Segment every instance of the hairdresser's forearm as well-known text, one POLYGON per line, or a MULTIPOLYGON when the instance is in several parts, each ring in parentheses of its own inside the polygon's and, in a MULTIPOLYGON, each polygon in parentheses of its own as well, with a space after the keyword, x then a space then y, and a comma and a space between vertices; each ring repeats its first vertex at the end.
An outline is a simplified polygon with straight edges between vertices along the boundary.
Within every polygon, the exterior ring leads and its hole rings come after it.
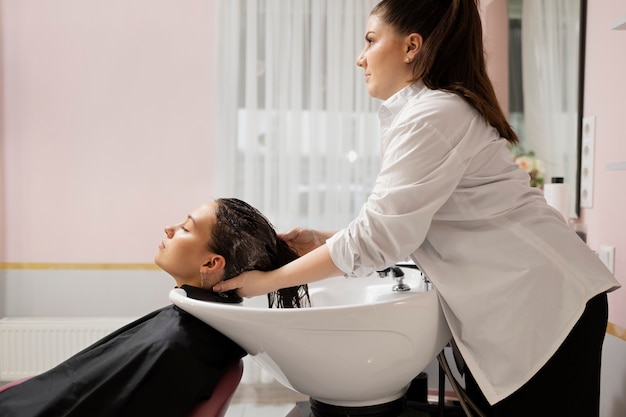
POLYGON ((342 274, 333 262, 327 247, 325 244, 276 270, 266 272, 256 271, 248 271, 237 277, 218 283, 213 287, 213 291, 220 292, 234 290, 242 297, 252 297, 276 291, 282 288, 286 288, 309 283, 342 274))
POLYGON ((333 262, 326 244, 324 244, 303 256, 287 264, 273 272, 274 277, 268 277, 275 289, 285 288, 317 281, 327 278, 336 276, 343 275, 343 272, 337 268, 333 262))

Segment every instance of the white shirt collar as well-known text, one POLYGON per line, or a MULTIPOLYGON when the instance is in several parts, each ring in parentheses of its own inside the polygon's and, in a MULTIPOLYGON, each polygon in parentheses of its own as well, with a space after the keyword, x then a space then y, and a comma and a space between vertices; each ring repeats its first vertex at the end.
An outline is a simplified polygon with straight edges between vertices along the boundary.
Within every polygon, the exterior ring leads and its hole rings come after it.
POLYGON ((382 103, 378 111, 379 119, 383 126, 393 120, 409 100, 419 97, 427 88, 421 79, 416 82, 405 87, 397 92, 382 103))

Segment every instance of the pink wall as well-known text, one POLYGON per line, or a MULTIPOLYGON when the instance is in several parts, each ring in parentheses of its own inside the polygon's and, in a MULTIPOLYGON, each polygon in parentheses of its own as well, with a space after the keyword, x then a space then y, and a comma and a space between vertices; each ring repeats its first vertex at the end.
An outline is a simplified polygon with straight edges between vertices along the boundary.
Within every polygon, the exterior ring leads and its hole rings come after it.
MULTIPOLYGON (((617 31, 610 29, 613 23, 620 18, 626 18, 626 0, 589 0, 588 7, 585 82, 584 116, 596 116, 595 124, 596 128, 593 208, 581 210, 584 220, 588 227, 588 243, 595 251, 603 244, 615 246, 615 277, 626 287, 626 171, 606 171, 606 164, 626 160, 626 130, 624 124, 626 117, 626 51, 626 30, 617 31)), ((610 314, 609 321, 626 329, 626 288, 610 294, 610 314)))
POLYGON ((492 82, 501 107, 506 114, 508 114, 509 108, 509 87, 508 54, 509 27, 508 16, 508 0, 482 0, 480 3, 484 37, 486 58, 488 74, 492 82))
POLYGON ((220 157, 212 152, 212 77, 214 69, 216 2, 197 0, 181 2, 145 0, 114 0, 100 1, 64 0, 41 2, 21 1, 0 1, 2 49, 2 101, 0 148, 5 151, 2 160, 0 262, 101 262, 106 263, 151 262, 165 225, 183 218, 191 210, 211 197, 209 187, 213 163, 220 157))

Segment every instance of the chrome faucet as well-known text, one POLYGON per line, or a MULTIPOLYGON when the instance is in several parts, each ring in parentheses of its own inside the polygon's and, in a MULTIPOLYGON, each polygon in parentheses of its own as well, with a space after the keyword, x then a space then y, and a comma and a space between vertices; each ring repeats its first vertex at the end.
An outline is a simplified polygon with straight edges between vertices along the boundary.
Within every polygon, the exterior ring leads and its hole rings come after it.
POLYGON ((404 277, 404 273, 399 266, 392 266, 378 272, 379 277, 383 278, 391 275, 393 279, 398 282, 392 287, 392 291, 398 292, 409 291, 411 287, 403 282, 404 277))

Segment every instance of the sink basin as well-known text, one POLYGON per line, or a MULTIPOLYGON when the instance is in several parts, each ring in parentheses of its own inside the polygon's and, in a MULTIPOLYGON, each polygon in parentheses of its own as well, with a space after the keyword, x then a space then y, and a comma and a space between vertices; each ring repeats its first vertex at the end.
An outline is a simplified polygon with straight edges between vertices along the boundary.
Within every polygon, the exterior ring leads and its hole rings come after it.
POLYGON ((405 394, 409 384, 436 356, 450 340, 451 335, 434 290, 428 290, 420 272, 413 269, 405 269, 405 282, 411 286, 411 291, 395 292, 391 290, 395 280, 376 276, 355 278, 335 277, 309 285, 312 307, 300 309, 268 309, 266 296, 247 299, 240 305, 206 302, 187 298, 183 290, 175 289, 170 292, 170 299, 174 304, 217 329, 238 343, 266 370, 285 386, 327 404, 345 407, 357 407, 382 404, 396 400, 405 394))

